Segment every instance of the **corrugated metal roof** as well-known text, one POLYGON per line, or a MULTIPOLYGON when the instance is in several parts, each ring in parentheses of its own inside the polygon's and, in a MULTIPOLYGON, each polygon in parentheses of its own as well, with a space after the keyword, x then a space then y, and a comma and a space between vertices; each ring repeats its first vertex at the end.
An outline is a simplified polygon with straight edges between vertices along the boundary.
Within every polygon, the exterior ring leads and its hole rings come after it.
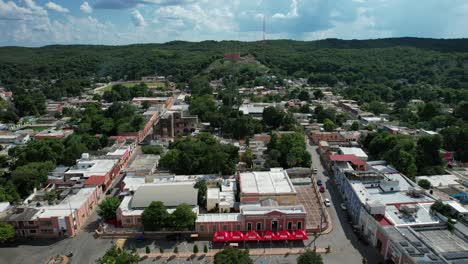
POLYGON ((183 183, 177 182, 178 183, 164 184, 146 184, 139 187, 136 191, 133 197, 131 204, 131 208, 145 208, 149 206, 153 201, 159 201, 163 202, 165 206, 170 207, 174 207, 179 205, 183 203, 190 205, 197 205, 197 198, 198 190, 194 188, 194 182, 181 182, 183 183))

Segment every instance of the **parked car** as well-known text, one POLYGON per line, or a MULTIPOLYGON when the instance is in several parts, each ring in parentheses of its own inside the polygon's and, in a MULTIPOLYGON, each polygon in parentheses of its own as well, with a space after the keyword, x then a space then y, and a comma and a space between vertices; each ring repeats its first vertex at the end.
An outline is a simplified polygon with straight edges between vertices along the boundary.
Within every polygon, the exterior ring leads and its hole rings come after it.
POLYGON ((317 173, 317 169, 313 168, 315 169, 312 169, 312 173, 315 174, 317 173))
POLYGON ((341 203, 341 209, 345 211, 347 210, 347 207, 345 203, 341 203))
POLYGON ((321 180, 317 180, 317 184, 318 186, 322 186, 322 184, 323 184, 321 180))
POLYGON ((325 192, 325 188, 322 184, 319 189, 320 192, 323 193, 325 192))
POLYGON ((327 198, 325 198, 324 203, 326 207, 330 207, 331 204, 329 199, 327 198))

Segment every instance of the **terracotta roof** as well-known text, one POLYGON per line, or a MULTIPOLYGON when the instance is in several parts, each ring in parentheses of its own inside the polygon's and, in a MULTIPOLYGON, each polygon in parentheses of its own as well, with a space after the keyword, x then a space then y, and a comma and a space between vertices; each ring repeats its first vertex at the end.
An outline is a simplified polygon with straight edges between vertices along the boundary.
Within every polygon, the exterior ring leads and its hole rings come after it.
POLYGON ((349 154, 345 155, 330 155, 330 160, 333 161, 343 161, 350 162, 355 165, 360 166, 364 166, 365 164, 365 162, 360 159, 356 156, 352 154, 349 154))
POLYGON ((103 185, 105 181, 105 177, 103 176, 90 176, 84 183, 85 187, 87 185, 91 185, 96 186, 103 185))

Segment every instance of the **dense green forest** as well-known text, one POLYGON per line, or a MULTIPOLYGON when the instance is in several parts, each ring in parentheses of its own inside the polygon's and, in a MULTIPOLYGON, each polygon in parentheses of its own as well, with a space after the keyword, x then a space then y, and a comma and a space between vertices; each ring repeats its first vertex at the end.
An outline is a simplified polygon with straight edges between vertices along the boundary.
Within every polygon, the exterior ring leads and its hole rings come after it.
MULTIPOLYGON (((142 76, 156 73, 169 76, 176 82, 187 82, 194 76, 206 69, 226 52, 238 51, 244 54, 251 54, 274 74, 280 76, 292 76, 308 78, 312 82, 332 85, 341 82, 351 85, 353 89, 361 89, 363 99, 374 99, 393 100, 410 97, 429 98, 435 93, 451 103, 468 97, 466 90, 468 86, 468 39, 447 40, 406 38, 372 40, 343 40, 331 39, 309 42, 285 40, 268 40, 264 48, 259 42, 207 41, 197 43, 177 41, 161 44, 147 44, 123 46, 89 46, 85 45, 63 46, 49 46, 38 48, 4 47, 0 49, 0 82, 11 89, 28 88, 33 87, 43 89, 47 97, 56 97, 60 95, 76 95, 78 87, 90 84, 84 80, 101 80, 138 79, 142 76), (421 84, 407 92, 407 85, 421 84), (423 83, 432 86, 421 88, 423 83)), ((220 75, 216 71, 209 74, 220 75)))
MULTIPOLYGON (((407 102, 412 99, 421 99, 425 101, 435 101, 455 107, 460 103, 468 100, 468 39, 443 40, 439 39, 404 38, 371 40, 346 40, 330 39, 315 41, 269 40, 264 46, 259 42, 216 41, 192 42, 177 41, 161 44, 144 44, 123 46, 57 45, 38 48, 6 47, 0 48, 0 84, 10 89, 16 94, 14 106, 18 110, 14 113, 20 116, 44 113, 44 98, 57 99, 66 96, 76 96, 93 82, 106 82, 112 80, 138 80, 143 76, 155 73, 166 76, 183 87, 218 78, 222 76, 233 76, 238 85, 263 85, 270 87, 271 83, 262 78, 266 71, 278 77, 279 82, 285 77, 307 78, 311 85, 329 85, 347 97, 368 105, 367 109, 377 113, 386 112, 384 108, 374 102, 407 102), (221 58, 225 52, 239 52, 252 55, 245 57, 256 62, 239 67, 227 67, 221 58)), ((408 124, 415 123, 426 120, 417 120, 403 107, 401 113, 394 113, 408 124)), ((439 118, 437 123, 430 126, 452 125, 453 121, 439 118)), ((1 116, 2 121, 9 121, 16 118, 13 114, 1 116)), ((118 100, 114 94, 107 94, 106 99, 118 100)), ((208 88, 202 87, 205 95, 208 88)))

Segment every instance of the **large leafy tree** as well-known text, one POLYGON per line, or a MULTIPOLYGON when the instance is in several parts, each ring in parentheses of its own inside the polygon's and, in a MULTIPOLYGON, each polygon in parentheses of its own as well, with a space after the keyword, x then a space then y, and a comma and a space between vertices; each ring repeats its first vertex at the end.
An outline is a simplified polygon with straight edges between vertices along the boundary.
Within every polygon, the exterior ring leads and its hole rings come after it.
POLYGON ((269 107, 265 108, 262 115, 264 123, 268 126, 270 126, 274 128, 278 128, 282 124, 285 114, 281 109, 274 107, 269 107))
POLYGON ((155 231, 160 230, 170 224, 171 217, 163 203, 159 201, 154 201, 143 211, 141 219, 145 230, 150 231, 155 231))
POLYGON ((175 211, 173 212, 171 217, 173 220, 174 225, 176 229, 181 230, 193 227, 197 216, 196 215, 192 210, 192 209, 189 205, 185 204, 180 204, 182 205, 177 206, 175 211))
POLYGON ((468 162, 468 148, 465 146, 468 146, 468 125, 464 125, 462 126, 454 126, 448 127, 444 129, 440 132, 442 136, 443 140, 443 145, 446 150, 455 152, 455 159, 464 162, 468 162))
POLYGON ((335 123, 333 121, 329 119, 325 119, 323 123, 323 127, 325 131, 329 132, 333 131, 336 127, 335 123))
POLYGON ((276 165, 280 165, 284 168, 299 167, 310 167, 311 163, 311 154, 307 151, 303 134, 296 132, 292 132, 294 133, 289 133, 278 136, 273 134, 271 139, 268 145, 266 166, 272 167, 276 165))
POLYGON ((98 209, 98 215, 104 219, 105 220, 111 219, 115 219, 116 217, 116 213, 120 203, 120 200, 116 197, 107 197, 99 204, 98 209))
POLYGON ((455 107, 454 112, 453 114, 457 117, 461 118, 462 119, 466 122, 468 122, 468 101, 464 101, 462 102, 461 102, 455 107))
POLYGON ((249 254, 247 250, 241 250, 235 247, 231 247, 229 246, 215 254, 214 259, 214 263, 217 264, 252 264, 253 262, 251 258, 250 259, 249 254))
POLYGON ((440 150, 442 145, 442 141, 440 135, 435 135, 433 136, 424 136, 419 138, 417 142, 416 155, 416 162, 418 166, 418 173, 421 175, 430 175, 443 173, 444 162, 440 153, 440 150))
POLYGON ((134 264, 139 262, 140 258, 136 251, 129 252, 121 249, 114 245, 106 251, 105 255, 97 260, 95 261, 99 264, 134 264))
POLYGON ((6 201, 11 202, 18 201, 20 198, 15 186, 11 181, 5 181, 7 182, 2 182, 0 188, 0 202, 4 202, 6 201))
POLYGON ((170 150, 161 159, 159 165, 163 168, 168 169, 177 174, 189 174, 212 173, 220 173, 224 175, 233 174, 238 160, 238 148, 232 145, 220 144, 211 134, 202 133, 194 137, 188 137, 177 141, 170 145, 170 150), (184 166, 180 166, 180 164, 184 164, 184 166))
POLYGON ((209 95, 203 95, 201 96, 197 96, 190 99, 189 104, 189 109, 190 113, 196 115, 203 121, 207 121, 210 114, 211 113, 215 112, 217 108, 216 103, 214 100, 213 96, 209 95))
POLYGON ((9 224, 4 222, 0 222, 0 242, 4 242, 14 237, 15 233, 13 226, 9 224))
POLYGON ((323 261, 321 256, 315 252, 310 250, 307 250, 307 251, 298 257, 297 262, 299 264, 323 264, 323 261))
POLYGON ((19 193, 24 197, 28 195, 33 189, 35 187, 39 188, 40 187, 47 182, 48 174, 55 168, 55 164, 49 160, 45 162, 33 162, 23 166, 18 167, 11 172, 13 182, 17 188, 19 193))

